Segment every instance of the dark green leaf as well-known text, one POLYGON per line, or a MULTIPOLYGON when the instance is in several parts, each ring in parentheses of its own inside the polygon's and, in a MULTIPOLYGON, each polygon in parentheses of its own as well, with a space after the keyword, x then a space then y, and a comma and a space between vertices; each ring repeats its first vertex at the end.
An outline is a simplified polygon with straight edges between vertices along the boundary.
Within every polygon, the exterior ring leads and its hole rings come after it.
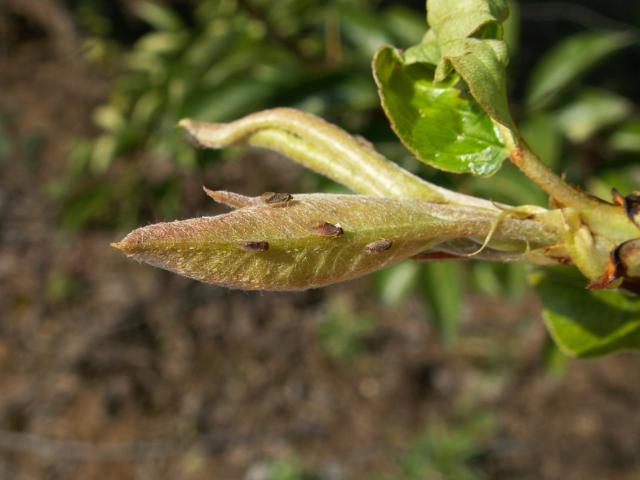
POLYGON ((584 280, 572 269, 559 267, 534 273, 531 279, 544 304, 543 317, 552 336, 561 349, 568 355, 579 357, 591 357, 622 350, 640 350, 640 301, 615 290, 587 291, 584 286, 584 280))
MULTIPOLYGON (((541 113, 529 115, 521 124, 520 130, 527 143, 531 148, 544 163, 551 167, 557 166, 562 150, 562 136, 557 124, 557 120, 556 115, 541 113)), ((523 187, 522 182, 519 182, 518 188, 523 187)))

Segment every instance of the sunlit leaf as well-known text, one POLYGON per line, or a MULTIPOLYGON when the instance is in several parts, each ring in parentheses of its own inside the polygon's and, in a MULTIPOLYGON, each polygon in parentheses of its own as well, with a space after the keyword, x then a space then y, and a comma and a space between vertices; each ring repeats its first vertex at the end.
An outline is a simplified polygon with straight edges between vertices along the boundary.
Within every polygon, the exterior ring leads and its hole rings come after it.
POLYGON ((513 124, 509 110, 506 92, 505 68, 508 61, 508 50, 506 44, 502 39, 502 24, 509 14, 507 0, 427 0, 427 18, 441 53, 441 58, 436 71, 436 80, 443 80, 449 69, 449 65, 463 78, 475 99, 489 116, 505 126, 512 128, 513 124))
POLYGON ((134 3, 134 10, 136 15, 156 29, 163 31, 177 31, 184 28, 184 24, 178 15, 172 10, 155 2, 147 1, 142 1, 134 3))
POLYGON ((494 129, 492 122, 472 99, 465 98, 459 90, 453 87, 439 86, 433 83, 434 68, 425 63, 405 64, 399 52, 387 46, 377 53, 373 64, 374 72, 384 109, 396 134, 418 159, 439 169, 459 173, 471 173, 475 175, 490 175, 498 169, 506 156, 506 149, 494 129))
POLYGON ((376 280, 376 285, 380 300, 385 306, 397 306, 407 299, 407 298, 415 288, 419 273, 420 267, 418 263, 414 262, 403 262, 378 273, 376 280))

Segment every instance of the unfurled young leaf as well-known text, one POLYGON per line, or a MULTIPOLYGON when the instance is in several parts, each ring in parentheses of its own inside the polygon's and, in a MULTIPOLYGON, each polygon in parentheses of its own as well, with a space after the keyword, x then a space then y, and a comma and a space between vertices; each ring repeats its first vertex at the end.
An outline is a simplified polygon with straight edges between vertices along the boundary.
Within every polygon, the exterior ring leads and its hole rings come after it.
POLYGON ((403 142, 420 160, 442 170, 486 176, 495 173, 507 156, 507 149, 492 122, 496 122, 510 129, 514 128, 507 103, 505 72, 508 56, 506 43, 501 39, 501 24, 509 14, 505 1, 497 0, 428 0, 427 5, 428 23, 431 28, 421 43, 402 53, 390 47, 383 47, 374 57, 373 70, 383 107, 394 130, 403 142))
POLYGON ((509 128, 513 128, 513 121, 510 114, 507 100, 505 70, 508 59, 508 50, 506 44, 502 39, 502 24, 509 15, 507 0, 427 0, 427 19, 441 53, 441 59, 437 67, 436 76, 437 81, 444 79, 451 66, 455 72, 463 78, 475 99, 492 119, 509 128))
MULTIPOLYGON (((322 286, 357 277, 414 255, 444 241, 478 235, 488 235, 498 214, 493 210, 446 205, 425 201, 401 200, 350 195, 309 194, 292 196, 288 202, 274 204, 258 200, 247 206, 223 215, 152 225, 135 230, 114 246, 135 259, 193 278, 218 285, 249 290, 297 290, 322 286)), ((559 234, 536 220, 509 218, 501 222, 492 237, 497 241, 530 241, 532 247, 549 245, 558 241, 559 234)))

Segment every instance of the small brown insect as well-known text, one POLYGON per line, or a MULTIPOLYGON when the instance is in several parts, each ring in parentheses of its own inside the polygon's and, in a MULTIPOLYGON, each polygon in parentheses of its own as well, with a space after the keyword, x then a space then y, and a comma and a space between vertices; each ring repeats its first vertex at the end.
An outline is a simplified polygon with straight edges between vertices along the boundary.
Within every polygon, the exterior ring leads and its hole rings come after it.
POLYGON ((322 236, 331 237, 335 238, 340 236, 344 234, 342 227, 338 224, 335 225, 327 222, 319 222, 313 226, 314 231, 318 234, 322 236))
POLYGON ((280 206, 288 203, 294 198, 290 193, 264 192, 259 198, 265 203, 274 206, 280 206))
POLYGON ((623 207, 627 216, 631 222, 640 227, 639 219, 637 218, 640 211, 640 192, 633 192, 625 196, 621 194, 614 188, 612 191, 612 196, 615 204, 617 204, 623 207))
POLYGON ((241 245, 244 249, 254 251, 267 251, 269 248, 269 243, 266 241, 244 241, 240 243, 242 244, 241 245))
POLYGON ((370 254, 380 253, 387 250, 391 248, 392 244, 393 243, 389 240, 384 239, 382 240, 375 241, 368 244, 364 247, 365 251, 370 254))

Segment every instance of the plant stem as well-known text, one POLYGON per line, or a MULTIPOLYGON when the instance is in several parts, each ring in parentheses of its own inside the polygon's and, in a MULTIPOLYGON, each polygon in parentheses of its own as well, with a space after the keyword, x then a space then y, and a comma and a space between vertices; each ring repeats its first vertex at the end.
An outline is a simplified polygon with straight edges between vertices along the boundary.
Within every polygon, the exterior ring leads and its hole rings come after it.
POLYGON ((583 221, 588 224, 592 232, 606 237, 618 243, 638 237, 639 231, 627 217, 623 209, 619 206, 590 195, 567 183, 554 172, 545 164, 540 159, 517 133, 498 123, 494 122, 507 146, 511 161, 530 179, 549 195, 554 200, 563 206, 574 208, 580 215, 583 221))
POLYGON ((576 189, 565 182, 545 164, 536 155, 519 135, 508 128, 494 121, 508 149, 510 159, 526 176, 547 193, 556 201, 563 205, 576 208, 583 208, 585 204, 598 203, 600 206, 601 203, 583 192, 576 189))

